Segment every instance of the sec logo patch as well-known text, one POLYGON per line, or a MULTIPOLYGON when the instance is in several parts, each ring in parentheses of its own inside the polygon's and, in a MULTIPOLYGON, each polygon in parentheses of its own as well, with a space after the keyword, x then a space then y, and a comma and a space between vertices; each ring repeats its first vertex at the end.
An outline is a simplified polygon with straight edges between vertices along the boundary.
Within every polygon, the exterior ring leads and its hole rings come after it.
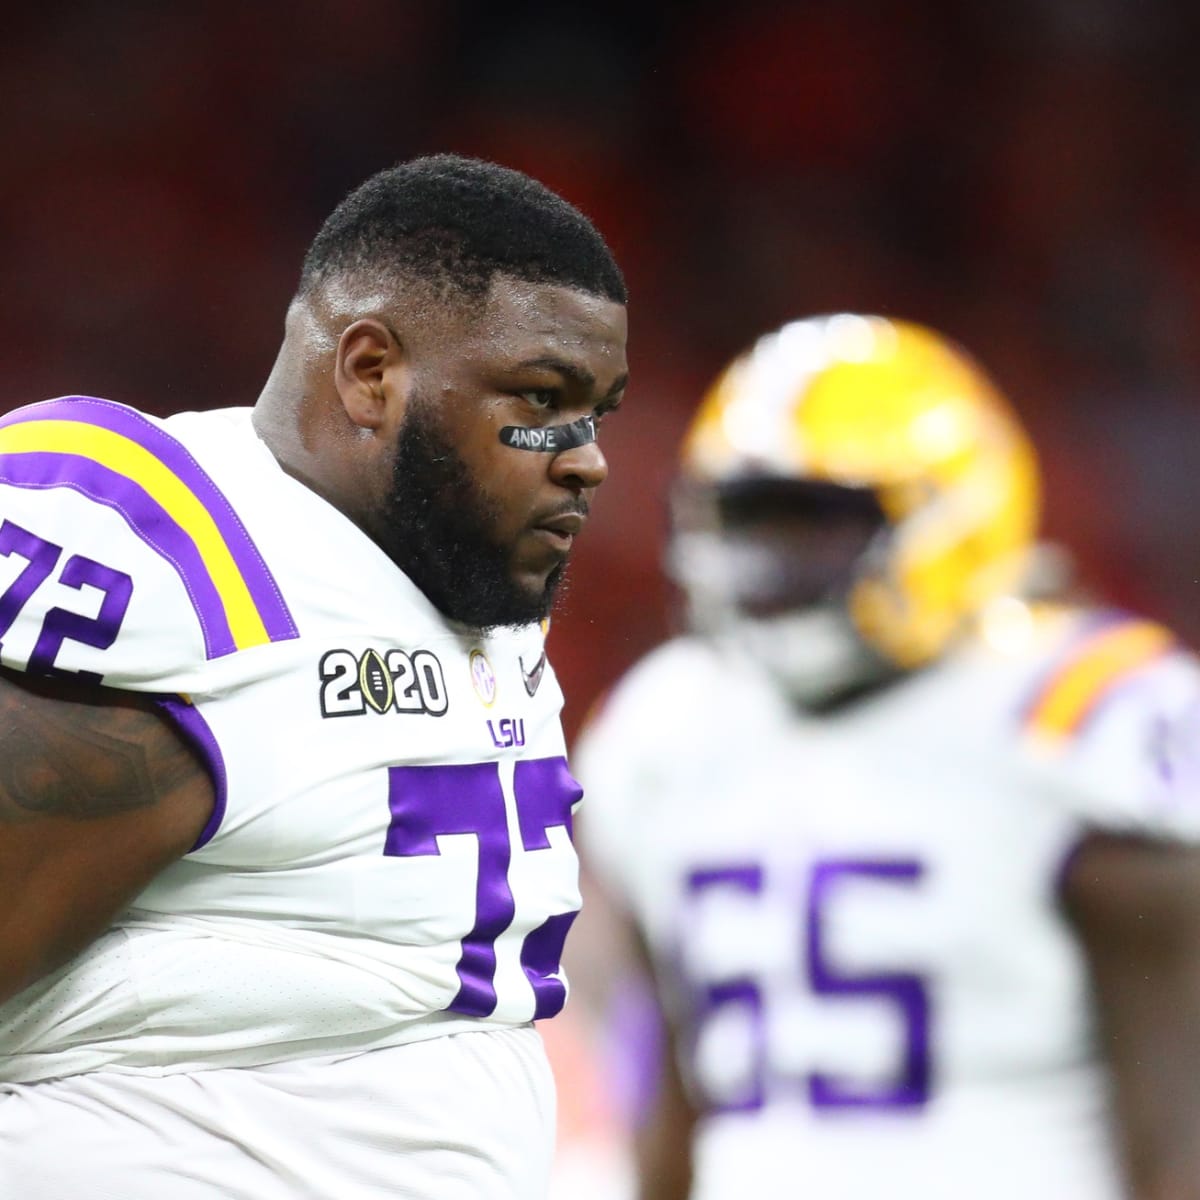
POLYGON ((495 674, 489 660, 482 650, 474 649, 469 656, 469 666, 473 687, 478 697, 485 706, 491 706, 495 700, 497 687, 495 674))

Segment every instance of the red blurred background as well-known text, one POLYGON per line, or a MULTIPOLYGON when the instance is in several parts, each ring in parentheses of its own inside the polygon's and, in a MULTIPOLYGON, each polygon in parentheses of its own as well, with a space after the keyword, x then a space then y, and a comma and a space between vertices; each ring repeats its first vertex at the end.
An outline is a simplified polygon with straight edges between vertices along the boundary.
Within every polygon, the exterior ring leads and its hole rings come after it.
POLYGON ((1200 175, 1200 5, 1162 0, 1015 0, 1007 5, 853 0, 774 3, 429 3, 365 0, 49 3, 6 8, 0 51, 0 356, 0 410, 69 391, 103 395, 159 412, 253 402, 272 361, 303 251, 322 219, 344 193, 376 169, 418 153, 448 149, 495 159, 534 174, 587 210, 614 245, 631 285, 631 389, 626 411, 605 429, 613 475, 585 537, 552 642, 573 732, 592 698, 664 632, 666 600, 657 565, 676 440, 706 379, 759 332, 792 317, 844 308, 924 320, 958 339, 988 365, 1032 429, 1043 452, 1049 532, 1071 544, 1083 573, 1116 600, 1166 620, 1194 643, 1200 634, 1200 175))

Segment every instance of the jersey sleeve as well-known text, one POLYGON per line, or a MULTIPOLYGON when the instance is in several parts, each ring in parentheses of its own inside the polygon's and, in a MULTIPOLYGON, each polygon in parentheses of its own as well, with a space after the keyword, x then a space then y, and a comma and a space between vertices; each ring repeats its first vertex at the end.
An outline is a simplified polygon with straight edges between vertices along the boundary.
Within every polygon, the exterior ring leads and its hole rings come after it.
POLYGON ((1024 727, 1036 771, 1084 829, 1200 842, 1200 662, 1159 625, 1134 619, 1112 621, 1076 643, 1054 661, 1038 685, 1024 714, 1024 727))
POLYGON ((295 634, 288 611, 266 565, 232 506, 187 448, 159 422, 122 405, 86 397, 68 397, 17 410, 0 419, 0 663, 15 670, 68 677, 146 692, 194 692, 203 688, 209 665, 240 650, 295 634))
POLYGON ((1157 811, 1191 814, 1200 809, 1200 698, 1193 696, 1179 711, 1163 722, 1155 743, 1156 778, 1149 799, 1157 811))

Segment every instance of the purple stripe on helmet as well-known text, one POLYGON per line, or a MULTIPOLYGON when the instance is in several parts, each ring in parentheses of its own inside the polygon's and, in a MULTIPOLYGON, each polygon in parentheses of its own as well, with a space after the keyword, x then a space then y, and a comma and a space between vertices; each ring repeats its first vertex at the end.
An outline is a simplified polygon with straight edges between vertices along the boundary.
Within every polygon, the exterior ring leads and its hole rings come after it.
POLYGON ((72 396, 47 401, 20 409, 0 419, 0 428, 13 424, 41 420, 66 420, 101 427, 134 441, 156 457, 194 494, 211 516, 228 548, 258 611, 270 640, 284 640, 297 637, 298 631, 276 583, 260 553, 225 496, 181 443, 143 414, 120 404, 92 397, 72 396))
POLYGON ((172 721, 183 737, 204 761, 214 786, 215 800, 213 811, 189 853, 199 849, 208 843, 219 829, 226 811, 228 784, 227 773, 222 753, 210 727, 196 707, 177 695, 163 695, 155 698, 156 704, 172 721))
POLYGON ((207 658, 211 659, 232 653, 236 647, 220 595, 192 538, 139 484, 85 457, 40 452, 0 455, 0 482, 33 489, 66 487, 120 512, 133 531, 174 566, 188 593, 202 630, 207 658))

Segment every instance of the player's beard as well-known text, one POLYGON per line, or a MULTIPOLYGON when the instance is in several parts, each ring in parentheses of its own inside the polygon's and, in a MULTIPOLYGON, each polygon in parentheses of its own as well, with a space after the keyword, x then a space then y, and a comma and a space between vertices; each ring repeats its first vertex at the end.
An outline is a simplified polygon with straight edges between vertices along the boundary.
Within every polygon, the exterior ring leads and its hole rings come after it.
POLYGON ((378 531, 383 550, 446 617, 476 629, 525 625, 547 617, 566 564, 554 568, 541 591, 533 593, 515 583, 510 563, 513 548, 496 543, 493 532, 499 521, 499 504, 473 480, 466 466, 431 414, 430 406, 413 397, 397 441, 391 489, 381 512, 378 531))

